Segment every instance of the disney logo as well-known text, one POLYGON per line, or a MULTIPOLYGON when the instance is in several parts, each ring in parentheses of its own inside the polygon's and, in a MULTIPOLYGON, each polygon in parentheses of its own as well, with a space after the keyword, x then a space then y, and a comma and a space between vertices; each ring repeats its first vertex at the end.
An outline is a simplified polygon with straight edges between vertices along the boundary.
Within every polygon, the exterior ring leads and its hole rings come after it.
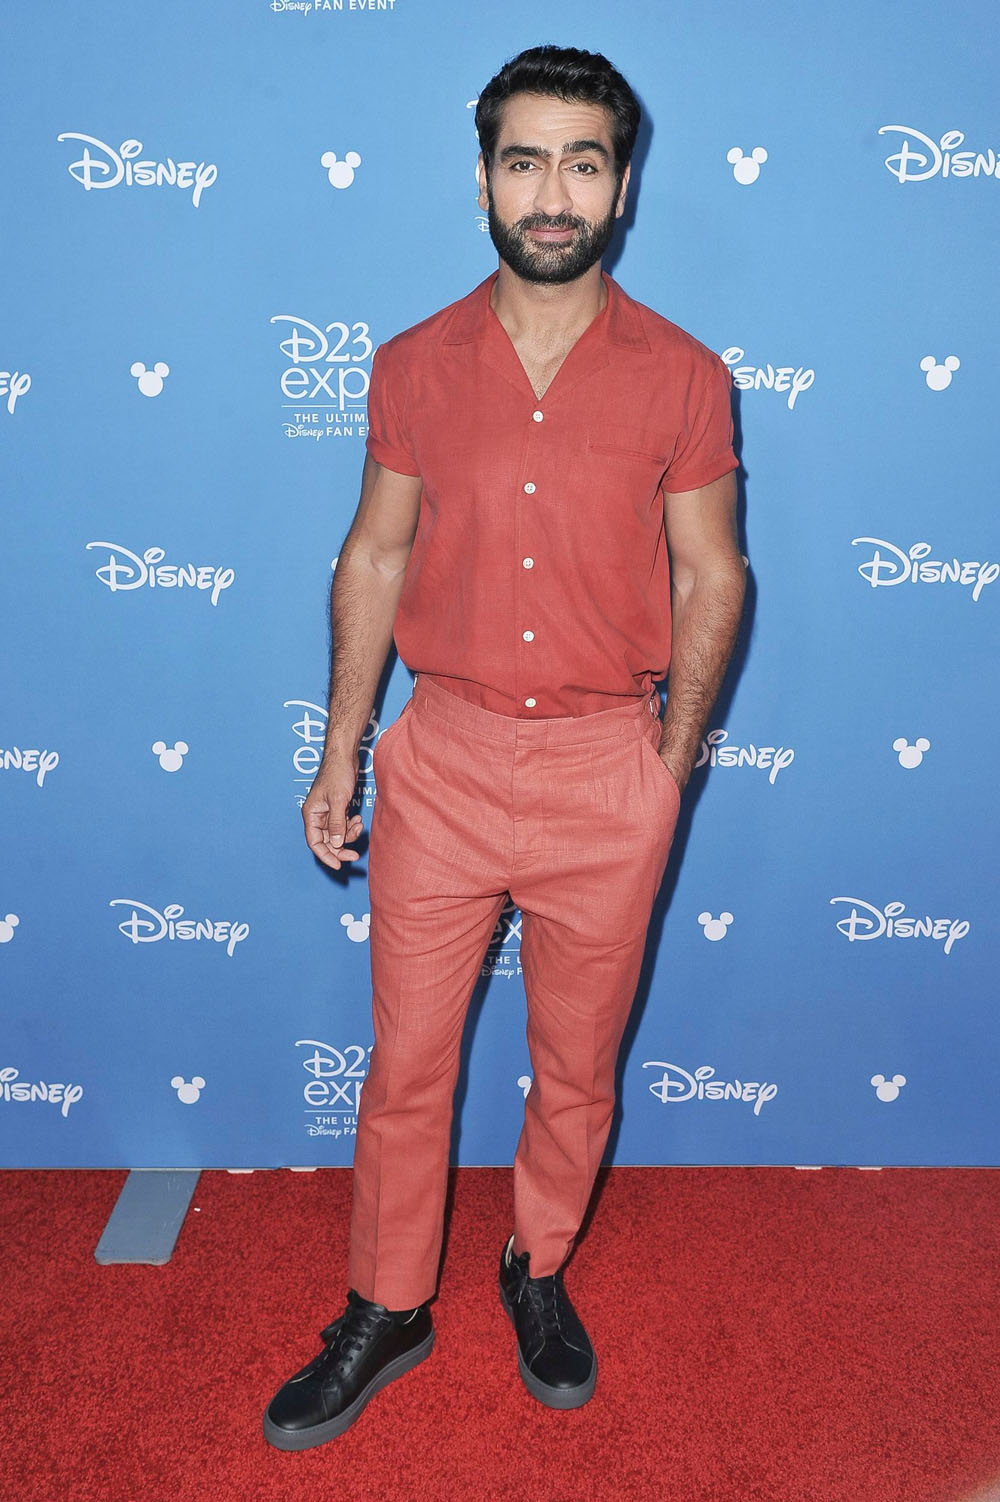
POLYGON ((189 161, 175 162, 169 157, 164 164, 149 160, 135 161, 144 147, 135 138, 124 141, 117 150, 89 135, 77 133, 61 133, 57 141, 76 140, 85 143, 81 157, 69 166, 69 174, 87 190, 112 188, 123 182, 128 186, 175 186, 183 190, 192 189, 193 206, 198 208, 203 191, 217 180, 218 170, 216 165, 189 161), (103 154, 103 158, 91 156, 91 145, 103 154))
POLYGON ((60 1105, 61 1114, 66 1118, 72 1104, 81 1099, 84 1092, 82 1085, 74 1084, 18 1081, 19 1071, 16 1067, 8 1066, 0 1069, 0 1098, 6 1101, 44 1101, 60 1105))
POLYGON ((693 1074, 674 1064, 660 1061, 646 1061, 641 1067, 663 1070, 662 1077, 650 1083, 649 1090, 663 1103, 678 1102, 696 1098, 700 1100, 740 1100, 748 1103, 753 1102, 753 1114, 759 1115, 763 1104, 775 1098, 778 1092, 778 1084, 735 1080, 731 1082, 716 1080, 714 1067, 705 1065, 697 1068, 693 1074))
POLYGON ((225 943, 228 955, 232 957, 236 945, 247 937, 250 931, 249 923, 226 920, 205 920, 182 919, 184 908, 178 904, 170 904, 161 913, 149 905, 130 899, 111 899, 109 905, 124 905, 132 908, 131 915, 118 925, 118 929, 135 944, 156 942, 164 939, 185 941, 206 939, 218 943, 225 943))
POLYGON ((738 364, 745 356, 745 349, 735 346, 724 350, 719 358, 731 369, 733 384, 739 389, 772 389, 782 393, 787 392, 787 408, 792 411, 799 394, 811 387, 815 379, 815 369, 800 367, 774 367, 770 364, 760 367, 738 364))
POLYGON ((94 571, 95 575, 103 581, 112 592, 136 589, 144 586, 166 588, 193 587, 203 591, 211 589, 211 605, 216 606, 221 592, 231 586, 235 578, 235 571, 230 567, 223 568, 207 565, 166 565, 161 562, 165 555, 164 549, 157 547, 147 548, 141 556, 120 545, 104 541, 93 541, 86 544, 86 549, 105 548, 110 551, 109 561, 94 571), (125 561, 119 562, 119 553, 125 561))
POLYGON ((757 747, 751 743, 748 747, 726 746, 722 744, 729 736, 725 729, 713 729, 702 741, 702 747, 694 767, 700 767, 707 763, 711 766, 752 766, 768 770, 768 781, 773 786, 779 772, 792 763, 795 755, 793 748, 765 746, 757 747))
POLYGON ((4 371, 0 371, 0 397, 6 396, 6 406, 9 413, 13 414, 17 400, 31 388, 31 376, 27 373, 4 371))
POLYGON ((866 544, 875 549, 872 559, 858 566, 858 572, 867 579, 872 588, 896 585, 905 582, 952 582, 972 587, 972 599, 977 602, 983 589, 1000 577, 1000 563, 990 562, 928 559, 932 545, 923 541, 912 544, 906 552, 887 541, 868 537, 853 538, 851 545, 866 544), (887 556, 883 557, 881 549, 885 549, 887 556))
POLYGON ((888 125, 879 128, 878 134, 897 133, 905 136, 899 150, 884 159, 884 165, 900 183, 926 180, 939 174, 945 177, 1000 177, 1000 160, 993 149, 978 153, 956 150, 965 140, 964 132, 957 130, 946 131, 937 141, 914 128, 900 125, 888 125), (917 143, 916 148, 911 145, 911 141, 917 143))
POLYGON ((926 937, 943 942, 944 953, 949 954, 953 944, 968 934, 971 926, 968 920, 945 918, 918 917, 905 914, 905 904, 900 901, 889 902, 882 910, 862 900, 844 896, 830 899, 830 904, 851 903, 851 913, 835 925, 851 942, 872 939, 926 937))
POLYGON ((12 747, 7 749, 0 749, 0 769, 5 771, 12 768, 35 774, 35 779, 39 788, 43 786, 45 776, 60 763, 59 752, 36 748, 24 749, 12 747))

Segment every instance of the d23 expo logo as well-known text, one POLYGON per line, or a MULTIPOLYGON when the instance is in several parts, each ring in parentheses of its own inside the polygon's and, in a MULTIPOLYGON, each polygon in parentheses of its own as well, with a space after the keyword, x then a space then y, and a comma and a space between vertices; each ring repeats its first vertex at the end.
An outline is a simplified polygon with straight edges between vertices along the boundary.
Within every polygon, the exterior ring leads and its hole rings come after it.
POLYGON ((302 1066, 308 1077, 303 1089, 306 1134, 310 1137, 352 1137, 356 1135, 359 1106, 371 1048, 356 1044, 348 1045, 342 1050, 320 1040, 296 1040, 295 1046, 311 1050, 302 1057, 302 1066))
POLYGON ((288 362, 279 379, 283 409, 286 415, 282 430, 288 438, 365 438, 368 432, 367 405, 373 344, 367 322, 346 323, 335 321, 321 327, 304 318, 286 314, 273 316, 270 323, 289 325, 288 335, 280 342, 279 349, 288 362))
MULTIPOLYGON (((291 726, 296 739, 292 756, 293 778, 297 785, 296 799, 300 809, 303 804, 321 763, 328 718, 328 709, 311 701, 291 700, 283 703, 283 708, 301 711, 291 726)), ((373 804, 375 791, 372 767, 372 749, 386 727, 381 727, 377 719, 371 715, 358 748, 358 780, 350 811, 370 810, 373 804)))
POLYGON ((513 978, 522 974, 520 955, 521 925, 521 914, 509 895, 495 925, 481 968, 481 976, 498 976, 502 978, 513 978))
POLYGON ((265 0, 271 12, 293 14, 303 16, 340 13, 341 12, 394 13, 397 0, 265 0))

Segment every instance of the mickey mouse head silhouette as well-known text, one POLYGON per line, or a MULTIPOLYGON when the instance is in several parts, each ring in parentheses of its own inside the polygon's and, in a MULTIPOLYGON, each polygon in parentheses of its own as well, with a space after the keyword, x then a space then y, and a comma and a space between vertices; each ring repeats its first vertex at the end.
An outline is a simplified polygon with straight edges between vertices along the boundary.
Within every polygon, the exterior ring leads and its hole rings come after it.
POLYGON ((142 362, 136 361, 130 366, 130 374, 138 379, 138 390, 147 397, 155 397, 162 393, 163 387, 163 379, 170 374, 168 364, 160 361, 156 362, 152 370, 148 371, 142 362))
POLYGON ((729 927, 734 921, 734 915, 727 911, 722 912, 717 919, 707 910, 698 915, 698 922, 703 928, 705 938, 714 941, 722 940, 726 935, 729 927))
POLYGON ((151 751, 158 757, 160 767, 165 771, 174 772, 180 769, 183 764, 183 758, 189 751, 189 744, 183 741, 177 741, 170 750, 162 739, 152 743, 151 751))
POLYGON ((930 740, 925 737, 918 737, 912 747, 904 737, 898 737, 892 743, 893 749, 897 754, 900 765, 905 768, 911 769, 920 765, 923 759, 923 755, 930 749, 930 740))
POLYGON ((877 1098, 881 1101, 890 1102, 894 1100, 899 1096, 900 1088, 906 1085, 906 1078, 901 1074, 894 1074, 891 1080, 887 1080, 883 1074, 874 1074, 870 1082, 875 1088, 877 1098))
POLYGON ((748 185, 754 183, 760 175, 760 167, 768 158, 768 154, 765 148, 758 146, 753 148, 749 157, 745 157, 742 148, 734 146, 727 152, 727 160, 733 167, 733 175, 736 181, 742 185, 748 185))
POLYGON ((355 942, 363 942, 368 939, 370 926, 370 913, 366 913, 357 918, 351 913, 344 913, 341 918, 341 924, 345 927, 348 938, 355 942))
POLYGON ((925 372, 926 384, 931 390, 938 391, 946 389, 951 383, 953 373, 961 367, 959 357, 952 355, 947 356, 942 364, 937 363, 934 356, 926 355, 920 362, 920 369, 925 372))
POLYGON ((200 1076, 194 1076, 190 1082, 185 1081, 182 1075, 175 1075, 171 1080, 171 1085, 176 1091, 180 1102, 187 1104, 195 1103, 199 1100, 201 1092, 206 1087, 206 1080, 200 1076))
POLYGON ((356 169, 361 165, 362 159, 359 153, 355 151, 348 151, 343 161, 339 161, 335 153, 331 151, 325 151, 321 158, 321 163, 327 170, 330 184, 337 189, 345 189, 353 183, 356 169))

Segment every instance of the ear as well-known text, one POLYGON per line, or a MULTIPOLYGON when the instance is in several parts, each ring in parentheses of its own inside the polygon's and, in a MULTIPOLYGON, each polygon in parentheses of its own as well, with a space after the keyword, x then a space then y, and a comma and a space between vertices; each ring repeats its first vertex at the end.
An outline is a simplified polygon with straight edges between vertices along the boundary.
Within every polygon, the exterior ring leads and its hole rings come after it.
POLYGON ((487 179, 486 169, 483 155, 480 151, 477 161, 476 173, 479 185, 479 190, 477 202, 479 206, 484 212, 488 210, 489 204, 486 187, 487 179))
POLYGON ((620 217, 623 212, 630 175, 630 163, 626 165, 623 177, 622 184, 615 211, 615 217, 620 217))

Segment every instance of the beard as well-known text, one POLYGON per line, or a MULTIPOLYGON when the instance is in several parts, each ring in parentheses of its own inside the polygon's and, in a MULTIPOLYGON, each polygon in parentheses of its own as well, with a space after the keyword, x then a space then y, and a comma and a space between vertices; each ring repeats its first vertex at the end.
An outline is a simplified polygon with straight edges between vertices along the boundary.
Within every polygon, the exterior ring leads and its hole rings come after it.
POLYGON ((608 216, 595 223, 576 217, 565 215, 549 218, 539 215, 528 215, 512 224, 503 222, 496 212, 491 188, 487 182, 489 233, 499 256, 518 277, 533 283, 559 284, 569 282, 581 276, 603 256, 611 241, 615 224, 614 203, 618 196, 616 191, 608 216), (526 236, 531 229, 571 229, 575 231, 573 238, 563 244, 532 242, 526 236))

